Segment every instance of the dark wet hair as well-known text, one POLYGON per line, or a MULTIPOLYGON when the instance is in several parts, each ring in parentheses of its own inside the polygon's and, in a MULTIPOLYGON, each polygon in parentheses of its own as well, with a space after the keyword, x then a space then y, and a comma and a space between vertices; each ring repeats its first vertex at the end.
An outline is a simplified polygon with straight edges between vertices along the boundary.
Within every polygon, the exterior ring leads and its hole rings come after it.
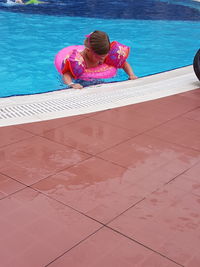
POLYGON ((94 52, 99 55, 104 55, 108 53, 110 49, 110 42, 109 37, 106 33, 101 31, 95 30, 94 32, 89 35, 85 41, 85 46, 92 49, 93 51, 94 52))

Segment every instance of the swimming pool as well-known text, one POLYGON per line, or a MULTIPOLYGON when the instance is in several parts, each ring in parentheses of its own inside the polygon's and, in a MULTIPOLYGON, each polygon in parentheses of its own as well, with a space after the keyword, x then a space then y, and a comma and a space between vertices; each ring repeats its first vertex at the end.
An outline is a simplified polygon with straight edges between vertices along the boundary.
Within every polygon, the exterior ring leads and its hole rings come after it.
MULTIPOLYGON (((98 1, 74 1, 69 2, 66 10, 66 2, 62 1, 48 1, 48 4, 34 6, 18 7, 6 7, 1 0, 0 11, 1 33, 3 37, 0 42, 0 55, 1 59, 0 70, 0 97, 27 94, 47 92, 65 88, 53 64, 55 54, 63 47, 75 44, 82 44, 84 39, 85 35, 96 29, 106 31, 109 35, 111 40, 116 40, 131 47, 131 54, 129 58, 129 62, 133 67, 136 74, 140 77, 192 64, 193 58, 200 45, 200 14, 199 3, 191 1, 177 1, 185 4, 178 4, 174 1, 167 2, 163 0, 161 1, 141 1, 129 1, 101 1, 101 7, 98 1), (56 10, 55 5, 60 7, 56 10), (127 2, 131 5, 127 7, 127 2)), ((109 81, 119 81, 128 79, 123 72, 119 72, 118 76, 109 81)))

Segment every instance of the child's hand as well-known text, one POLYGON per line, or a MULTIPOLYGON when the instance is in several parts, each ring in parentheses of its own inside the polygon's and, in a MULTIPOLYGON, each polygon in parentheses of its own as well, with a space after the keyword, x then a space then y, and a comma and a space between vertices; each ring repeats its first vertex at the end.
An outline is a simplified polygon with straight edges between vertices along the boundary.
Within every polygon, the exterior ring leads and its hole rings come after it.
POLYGON ((72 83, 70 87, 76 89, 82 89, 84 87, 80 84, 76 83, 73 84, 72 83))
POLYGON ((134 75, 130 75, 129 78, 129 80, 134 80, 138 78, 138 77, 134 75))

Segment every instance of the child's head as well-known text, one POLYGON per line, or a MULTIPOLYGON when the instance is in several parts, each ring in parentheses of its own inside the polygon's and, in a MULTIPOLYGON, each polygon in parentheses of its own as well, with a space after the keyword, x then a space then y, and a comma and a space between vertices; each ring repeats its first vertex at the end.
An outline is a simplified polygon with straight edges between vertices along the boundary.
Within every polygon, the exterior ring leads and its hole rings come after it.
POLYGON ((97 31, 92 32, 86 39, 84 43, 86 47, 91 49, 92 51, 98 55, 104 55, 108 54, 108 53, 110 49, 110 41, 108 36, 105 32, 99 31, 95 30, 97 31))
POLYGON ((105 32, 99 31, 94 31, 86 38, 84 43, 86 48, 88 58, 89 58, 91 62, 96 62, 103 63, 110 49, 110 41, 108 36, 105 32))

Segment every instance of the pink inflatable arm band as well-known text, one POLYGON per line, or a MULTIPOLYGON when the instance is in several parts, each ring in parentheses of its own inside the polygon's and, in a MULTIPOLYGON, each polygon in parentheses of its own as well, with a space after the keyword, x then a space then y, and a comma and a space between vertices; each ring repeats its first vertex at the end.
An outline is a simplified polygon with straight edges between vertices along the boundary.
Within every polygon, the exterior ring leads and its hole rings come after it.
POLYGON ((123 68, 123 66, 125 62, 129 55, 130 49, 129 47, 119 43, 120 42, 114 41, 111 44, 111 48, 109 52, 108 56, 105 61, 106 64, 113 66, 117 68, 123 68))

